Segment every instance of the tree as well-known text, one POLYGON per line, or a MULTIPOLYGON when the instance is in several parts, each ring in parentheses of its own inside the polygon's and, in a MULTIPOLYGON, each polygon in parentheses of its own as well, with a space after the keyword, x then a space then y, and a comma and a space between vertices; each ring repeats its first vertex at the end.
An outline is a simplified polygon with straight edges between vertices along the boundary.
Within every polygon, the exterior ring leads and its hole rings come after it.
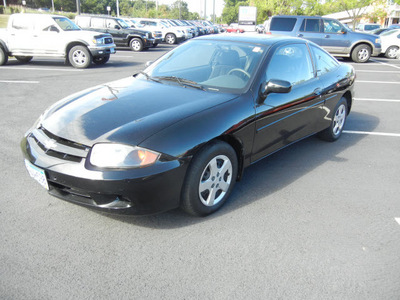
POLYGON ((338 10, 336 11, 346 11, 348 15, 352 20, 352 23, 354 29, 356 26, 357 21, 366 13, 367 7, 371 4, 373 0, 338 0, 340 1, 336 2, 338 6, 338 10))

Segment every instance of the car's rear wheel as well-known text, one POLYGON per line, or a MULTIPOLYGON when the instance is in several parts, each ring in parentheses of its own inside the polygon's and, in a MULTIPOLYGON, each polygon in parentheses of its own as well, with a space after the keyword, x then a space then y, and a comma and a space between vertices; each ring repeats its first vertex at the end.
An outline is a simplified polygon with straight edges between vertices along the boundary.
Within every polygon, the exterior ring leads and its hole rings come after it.
POLYGON ((395 46, 390 46, 386 51, 385 56, 388 58, 392 59, 396 58, 399 50, 399 47, 395 46))
POLYGON ((108 56, 93 57, 93 62, 98 65, 102 65, 108 62, 110 57, 110 55, 106 55, 108 56))
POLYGON ((231 192, 235 184, 238 170, 238 162, 236 153, 230 145, 221 141, 213 141, 194 157, 188 170, 183 187, 182 194, 181 208, 188 213, 195 216, 206 216, 216 211, 225 203, 231 192))
POLYGON ((167 43, 171 45, 176 43, 176 36, 174 34, 170 33, 166 35, 165 40, 167 43))
POLYGON ((89 67, 90 63, 91 63, 92 59, 91 55, 88 49, 84 46, 74 46, 69 52, 69 61, 72 66, 80 69, 89 67))
POLYGON ((18 61, 23 63, 27 63, 31 61, 33 57, 31 56, 15 56, 15 57, 18 61))
POLYGON ((347 117, 348 113, 348 109, 346 97, 345 99, 343 96, 336 106, 334 112, 330 126, 324 130, 320 132, 319 131, 318 137, 319 137, 324 140, 332 142, 338 140, 342 134, 347 117))
POLYGON ((143 43, 141 39, 137 38, 133 38, 130 42, 130 47, 132 51, 139 52, 143 50, 143 43))
POLYGON ((361 63, 367 62, 370 59, 371 55, 371 47, 365 44, 362 44, 357 46, 352 50, 351 57, 354 62, 361 63))
POLYGON ((3 65, 7 63, 8 59, 8 55, 4 49, 0 46, 0 65, 3 65))

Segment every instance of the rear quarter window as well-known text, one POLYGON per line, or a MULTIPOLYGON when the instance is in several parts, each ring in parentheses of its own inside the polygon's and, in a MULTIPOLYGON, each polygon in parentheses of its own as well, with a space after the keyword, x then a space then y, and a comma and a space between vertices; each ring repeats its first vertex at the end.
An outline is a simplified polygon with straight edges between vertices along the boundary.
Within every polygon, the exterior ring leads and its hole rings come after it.
POLYGON ((272 18, 270 26, 270 30, 273 31, 288 31, 288 32, 292 31, 296 23, 297 18, 282 18, 276 17, 278 18, 272 18))

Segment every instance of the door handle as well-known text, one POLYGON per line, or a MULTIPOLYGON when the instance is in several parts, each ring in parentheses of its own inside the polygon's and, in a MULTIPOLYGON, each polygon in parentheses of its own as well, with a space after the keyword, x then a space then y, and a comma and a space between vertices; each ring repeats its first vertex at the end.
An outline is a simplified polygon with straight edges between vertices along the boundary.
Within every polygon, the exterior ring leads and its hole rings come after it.
POLYGON ((329 35, 325 35, 325 38, 329 38, 331 36, 329 35))
POLYGON ((303 37, 303 34, 299 34, 296 36, 300 37, 303 37))

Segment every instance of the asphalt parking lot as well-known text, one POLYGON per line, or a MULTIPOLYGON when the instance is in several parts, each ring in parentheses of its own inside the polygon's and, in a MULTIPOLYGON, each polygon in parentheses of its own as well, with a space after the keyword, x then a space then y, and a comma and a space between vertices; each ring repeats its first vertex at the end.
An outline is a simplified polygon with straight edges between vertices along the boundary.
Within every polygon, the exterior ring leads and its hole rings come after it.
POLYGON ((145 62, 153 60, 173 46, 162 45, 139 54, 120 49, 106 65, 80 70, 64 65, 62 60, 35 59, 25 66, 12 59, 6 66, 0 67, 0 159, 1 163, 0 216, 0 299, 400 299, 400 61, 378 57, 365 64, 352 64, 357 71, 356 98, 342 138, 333 144, 311 137, 279 152, 246 169, 243 180, 237 184, 229 201, 220 211, 206 218, 192 218, 177 210, 158 215, 145 217, 105 215, 52 197, 30 177, 25 169, 19 143, 23 135, 47 107, 65 96, 95 85, 129 76, 143 69, 145 62))

